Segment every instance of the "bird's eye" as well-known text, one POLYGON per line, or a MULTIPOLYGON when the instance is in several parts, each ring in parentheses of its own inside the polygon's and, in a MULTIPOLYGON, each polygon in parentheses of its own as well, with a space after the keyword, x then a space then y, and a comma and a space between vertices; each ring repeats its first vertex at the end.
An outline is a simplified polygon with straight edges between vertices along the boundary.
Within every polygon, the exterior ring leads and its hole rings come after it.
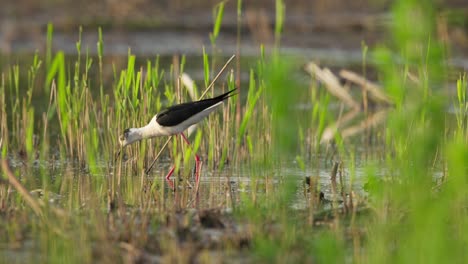
POLYGON ((130 130, 131 129, 125 129, 123 133, 124 134, 120 136, 120 140, 122 141, 126 140, 129 134, 130 130))

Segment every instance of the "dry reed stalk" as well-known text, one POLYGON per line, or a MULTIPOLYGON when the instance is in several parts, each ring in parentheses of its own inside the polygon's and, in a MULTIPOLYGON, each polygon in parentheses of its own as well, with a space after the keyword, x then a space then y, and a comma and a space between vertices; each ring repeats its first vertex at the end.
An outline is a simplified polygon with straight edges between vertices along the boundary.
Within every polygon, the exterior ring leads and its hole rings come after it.
POLYGON ((378 103, 384 103, 390 105, 394 104, 393 103, 389 96, 386 95, 383 91, 381 87, 374 83, 355 73, 351 71, 345 70, 341 70, 339 74, 341 77, 349 81, 358 85, 368 92, 369 92, 370 95, 372 99, 373 99, 378 103))
POLYGON ((347 105, 353 109, 360 109, 360 105, 354 100, 350 94, 340 83, 337 77, 327 68, 322 69, 316 64, 311 62, 305 66, 305 70, 310 74, 314 76, 319 80, 324 83, 329 92, 347 105))
POLYGON ((382 110, 370 116, 366 119, 360 122, 358 125, 347 128, 342 131, 342 137, 345 138, 355 135, 369 128, 374 127, 383 122, 387 116, 388 111, 386 110, 382 110))
POLYGON ((339 128, 350 122, 352 120, 360 113, 360 109, 353 109, 353 110, 347 113, 335 123, 325 128, 321 138, 320 143, 324 143, 328 142, 333 139, 335 135, 339 128))
POLYGON ((332 169, 330 175, 331 185, 331 189, 333 197, 332 201, 333 201, 334 204, 336 200, 335 198, 337 195, 337 180, 336 182, 339 166, 340 166, 340 162, 336 161, 334 161, 332 169))
MULTIPOLYGON (((338 79, 329 69, 325 68, 321 69, 319 66, 312 62, 305 65, 305 70, 310 74, 317 77, 315 78, 324 83, 329 93, 341 100, 345 104, 353 109, 347 113, 342 118, 340 117, 336 123, 325 128, 320 142, 323 143, 328 142, 333 139, 338 130, 346 124, 355 119, 362 110, 357 101, 353 99, 350 93, 340 84, 338 79)), ((380 86, 351 71, 345 70, 341 70, 339 74, 344 79, 361 87, 366 94, 369 93, 371 99, 376 103, 383 105, 389 106, 393 105, 393 101, 383 90, 380 86)), ((343 138, 349 137, 357 134, 371 127, 373 127, 381 123, 385 118, 387 114, 386 109, 375 113, 370 113, 370 117, 367 117, 368 114, 366 110, 366 119, 362 121, 357 125, 343 129, 341 133, 343 138)), ((364 106, 366 106, 366 102, 364 102, 364 106)))
POLYGON ((156 162, 159 158, 159 157, 170 141, 172 137, 173 136, 170 136, 163 146, 159 152, 156 156, 152 163, 151 163, 149 167, 146 171, 145 173, 148 174, 149 174, 149 173, 156 162))
POLYGON ((24 199, 25 201, 38 216, 42 216, 43 214, 40 206, 38 202, 31 195, 28 191, 16 178, 10 168, 7 160, 3 159, 1 162, 2 169, 4 173, 8 179, 9 183, 13 186, 24 199))
POLYGON ((343 207, 344 213, 348 213, 349 209, 348 207, 348 203, 345 190, 345 186, 343 178, 344 178, 343 174, 343 166, 340 166, 338 174, 339 175, 340 187, 341 185, 340 194, 343 201, 343 207))
MULTIPOLYGON (((194 101, 196 100, 196 95, 194 82, 192 78, 187 74, 186 73, 182 73, 180 77, 180 81, 182 84, 187 90, 191 99, 194 101)), ((194 124, 187 129, 187 136, 190 137, 190 136, 196 129, 198 125, 199 124, 194 124)))

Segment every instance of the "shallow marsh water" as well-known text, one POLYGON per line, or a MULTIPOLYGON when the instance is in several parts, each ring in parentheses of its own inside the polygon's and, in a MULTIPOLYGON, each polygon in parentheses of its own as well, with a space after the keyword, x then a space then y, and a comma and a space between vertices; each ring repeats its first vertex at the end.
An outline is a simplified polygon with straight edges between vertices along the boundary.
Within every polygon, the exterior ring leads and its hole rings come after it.
MULTIPOLYGON (((221 171, 203 168, 198 196, 194 196, 193 179, 189 178, 191 173, 179 175, 190 179, 180 179, 174 192, 164 178, 172 163, 166 159, 158 164, 148 176, 142 173, 122 172, 120 184, 116 184, 115 168, 116 164, 109 165, 107 161, 102 161, 98 173, 90 174, 87 168, 73 161, 52 161, 48 162, 36 161, 30 166, 23 160, 9 158, 11 166, 17 173, 18 177, 33 196, 52 207, 64 209, 71 218, 77 217, 89 225, 96 225, 91 216, 94 207, 106 215, 109 226, 121 240, 126 228, 142 228, 148 237, 155 237, 155 241, 147 241, 147 255, 137 257, 142 261, 150 263, 158 263, 166 252, 152 248, 162 243, 157 236, 177 236, 181 243, 185 241, 195 247, 204 249, 203 254, 210 256, 211 262, 217 259, 221 261, 253 261, 242 250, 235 252, 223 249, 228 245, 238 248, 249 247, 251 238, 249 226, 233 217, 233 212, 248 200, 261 196, 268 198, 276 192, 284 180, 292 181, 298 187, 297 192, 289 207, 300 215, 308 213, 310 193, 305 182, 306 176, 317 180, 319 190, 325 194, 320 211, 326 212, 335 207, 341 208, 341 197, 332 191, 330 175, 331 166, 329 161, 322 159, 323 168, 299 169, 295 161, 289 160, 282 162, 281 166, 263 169, 259 166, 253 169, 250 165, 228 165, 221 171), (106 190, 97 187, 115 184, 114 191, 118 197, 102 199, 106 190), (152 218, 159 226, 147 225, 148 217, 152 218), (152 193, 147 196, 142 193, 152 193), (91 218, 86 220, 88 214, 91 218)), ((29 225, 27 220, 20 220, 17 215, 15 220, 25 223, 24 238, 19 238, 15 243, 0 244, 3 263, 25 263, 37 258, 47 261, 40 252, 41 246, 35 238, 29 238, 29 225)), ((366 197, 363 188, 363 173, 360 168, 356 168, 351 187, 349 172, 344 171, 344 179, 347 190, 356 192, 357 197, 366 197)), ((327 221, 327 217, 317 216, 318 221, 327 221)), ((125 248, 132 245, 120 242, 120 246, 125 248)), ((99 251, 101 246, 95 245, 92 249, 99 251)), ((124 169, 131 160, 121 165, 124 169)), ((179 179, 178 175, 174 174, 172 179, 179 179)), ((8 189, 13 194, 16 190, 8 189)), ((204 257, 196 256, 200 260, 204 257)))

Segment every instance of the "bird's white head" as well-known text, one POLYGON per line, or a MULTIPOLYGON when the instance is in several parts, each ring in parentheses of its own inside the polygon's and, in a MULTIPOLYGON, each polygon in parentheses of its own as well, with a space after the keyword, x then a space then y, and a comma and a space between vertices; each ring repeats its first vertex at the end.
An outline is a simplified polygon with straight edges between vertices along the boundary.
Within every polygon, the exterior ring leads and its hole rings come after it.
POLYGON ((158 136, 167 135, 171 135, 167 133, 163 133, 163 132, 160 125, 156 122, 156 116, 154 116, 150 122, 146 126, 138 128, 128 128, 124 130, 123 134, 119 137, 120 144, 123 148, 124 147, 137 141, 144 139, 152 138, 158 136))
POLYGON ((132 128, 127 128, 129 129, 125 129, 122 135, 120 136, 119 141, 121 146, 124 147, 132 143, 141 139, 141 135, 138 133, 138 129, 132 128))

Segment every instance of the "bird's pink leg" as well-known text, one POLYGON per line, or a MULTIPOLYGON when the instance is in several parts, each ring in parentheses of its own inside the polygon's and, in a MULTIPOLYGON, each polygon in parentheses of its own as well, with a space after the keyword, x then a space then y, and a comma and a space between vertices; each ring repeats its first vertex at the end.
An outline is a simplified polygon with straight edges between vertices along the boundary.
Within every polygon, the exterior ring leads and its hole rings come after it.
POLYGON ((198 190, 199 179, 201 168, 201 160, 199 156, 197 155, 195 155, 196 165, 196 170, 195 174, 196 180, 196 189, 198 190))
POLYGON ((175 169, 175 165, 174 164, 168 173, 165 178, 168 183, 173 190, 174 188, 174 184, 170 178, 173 173, 175 169))
MULTIPOLYGON (((196 186, 198 187, 199 180, 200 168, 200 158, 196 153, 195 155, 195 159, 196 163, 195 168, 196 186)), ((186 137, 182 132, 180 135, 188 145, 191 145, 187 138, 186 137)))

